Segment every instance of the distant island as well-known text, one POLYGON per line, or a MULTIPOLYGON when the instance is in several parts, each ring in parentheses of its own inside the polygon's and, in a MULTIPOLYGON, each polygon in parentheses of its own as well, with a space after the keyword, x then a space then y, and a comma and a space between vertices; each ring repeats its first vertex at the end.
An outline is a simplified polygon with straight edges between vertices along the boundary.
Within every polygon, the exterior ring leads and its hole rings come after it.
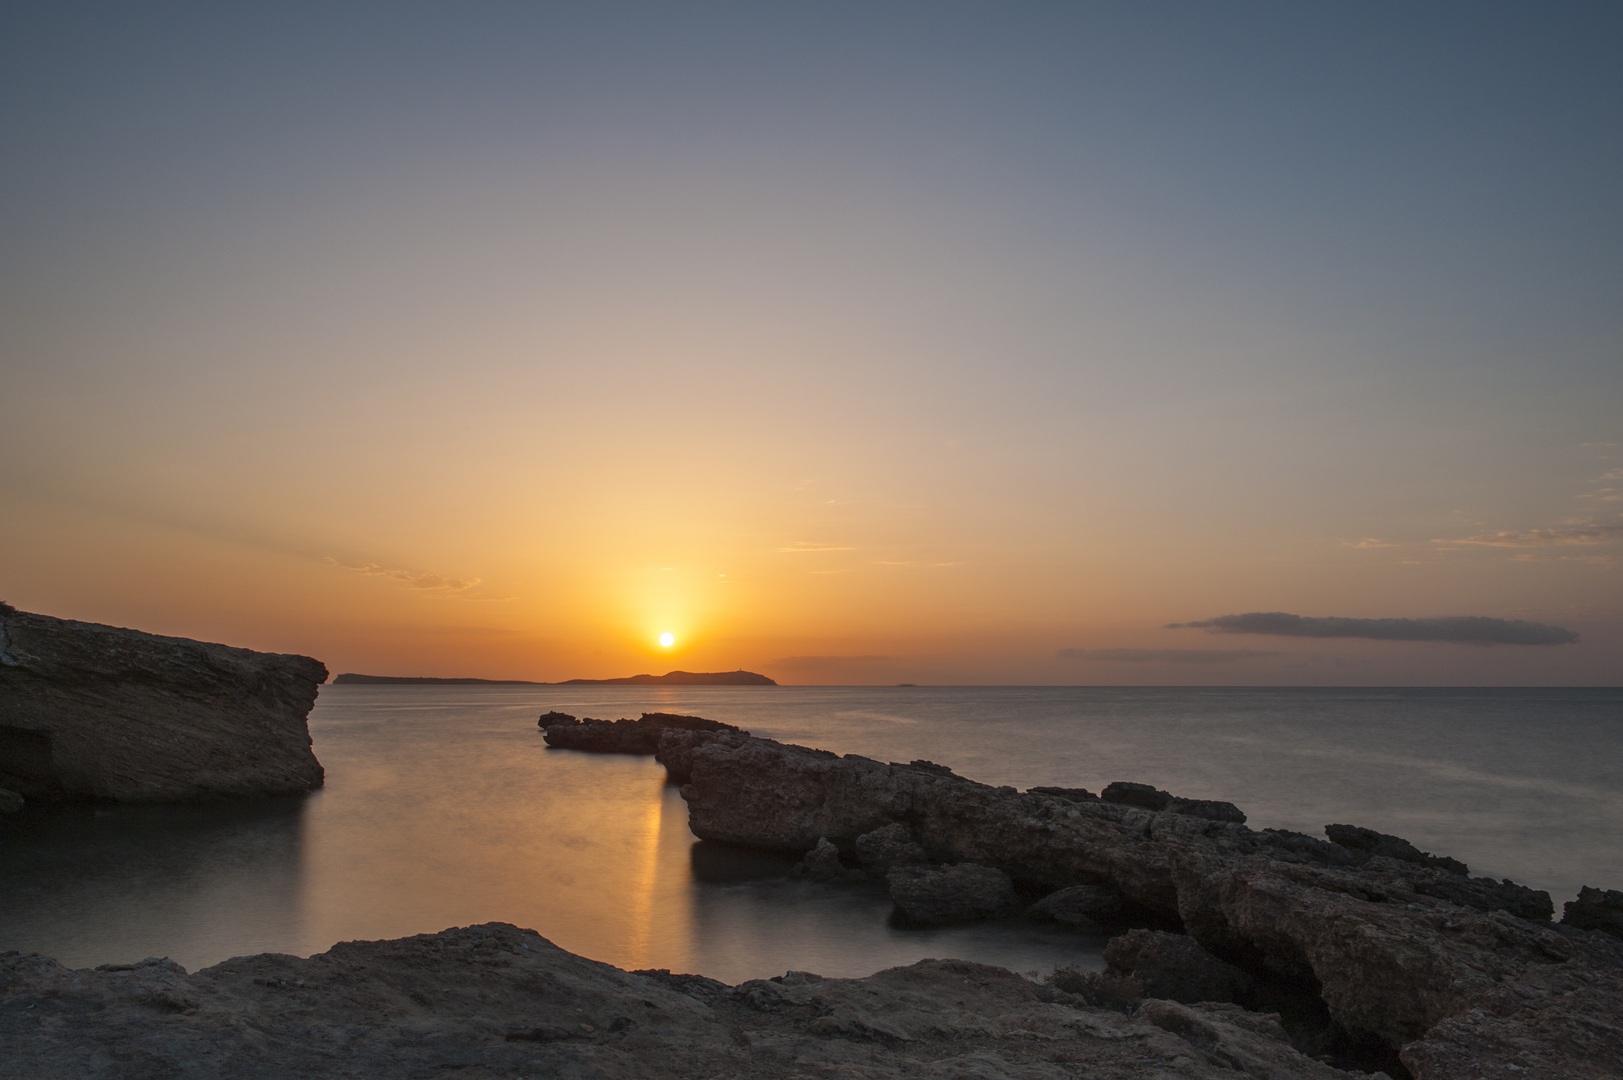
POLYGON ((333 684, 395 685, 412 684, 455 685, 548 685, 529 680, 498 680, 477 678, 380 676, 354 673, 343 673, 333 677, 333 684))
POLYGON ((352 673, 339 674, 333 680, 333 684, 366 685, 614 685, 662 685, 711 686, 726 685, 777 686, 775 680, 763 675, 742 670, 730 672, 704 673, 673 671, 663 675, 641 674, 628 677, 604 679, 574 679, 551 683, 528 680, 501 680, 470 678, 381 676, 352 673))

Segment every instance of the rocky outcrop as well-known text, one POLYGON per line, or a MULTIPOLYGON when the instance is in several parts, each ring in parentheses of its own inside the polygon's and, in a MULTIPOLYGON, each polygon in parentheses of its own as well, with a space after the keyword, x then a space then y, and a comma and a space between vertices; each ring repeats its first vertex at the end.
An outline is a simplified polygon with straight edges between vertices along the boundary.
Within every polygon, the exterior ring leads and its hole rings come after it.
POLYGON ((924 864, 929 861, 927 853, 916 841, 907 825, 897 822, 881 827, 856 838, 854 845, 857 858, 862 868, 872 876, 884 878, 893 867, 924 864))
POLYGON ((1371 857, 1379 856, 1442 870, 1460 876, 1466 876, 1470 873, 1466 864, 1453 858, 1436 856, 1420 850, 1403 838, 1364 828, 1342 824, 1332 824, 1325 827, 1326 834, 1331 841, 1355 853, 1360 863, 1371 857))
POLYGON ((847 867, 843 862, 838 848, 823 837, 818 843, 801 861, 791 868, 790 876, 833 884, 864 881, 868 878, 862 870, 847 867))
POLYGON ((1106 786, 1099 797, 1103 800, 1158 811, 1163 811, 1214 820, 1245 824, 1247 816, 1232 803, 1214 800, 1183 799, 1149 785, 1122 781, 1117 781, 1106 786))
POLYGON ((1489 1075, 1518 1064, 1513 1045, 1470 1017, 1491 1001, 1496 1015, 1528 1032, 1571 1033, 1536 1051, 1560 1058, 1564 1077, 1615 1076, 1623 1033, 1609 1018, 1623 1012, 1623 942, 1567 924, 1560 932, 1548 923, 1549 895, 1509 883, 1465 876, 1437 857, 1397 858, 1383 839, 1374 850, 1279 830, 1253 830, 1237 822, 1178 813, 1111 800, 1077 799, 978 784, 931 763, 891 764, 725 733, 667 731, 660 736, 659 757, 683 783, 693 832, 702 839, 800 853, 824 838, 843 852, 856 851, 859 838, 901 824, 934 865, 969 863, 1002 871, 1027 895, 1086 885, 1105 888, 1146 919, 1187 931, 1194 943, 1222 961, 1311 995, 1351 1042, 1372 1041, 1400 1054, 1420 1076, 1442 1078, 1489 1075), (1468 1069, 1452 1048, 1478 1044, 1482 1055, 1468 1069))
POLYGON ((1255 993, 1255 982, 1246 972, 1215 957, 1188 936, 1144 929, 1134 929, 1110 939, 1105 948, 1104 957, 1109 973, 1137 981, 1142 997, 1164 999, 1186 1003, 1207 1002, 1243 1003, 1255 993))
POLYGON ((924 925, 938 925, 998 917, 1014 913, 1019 905, 1009 876, 1000 870, 970 862, 940 867, 907 865, 892 867, 887 875, 890 893, 898 911, 907 921, 924 925))
POLYGON ((602 753, 649 755, 656 753, 660 731, 668 729, 748 734, 735 726, 694 716, 662 713, 643 713, 638 720, 625 719, 608 721, 589 718, 581 719, 553 710, 538 719, 547 744, 552 747, 602 753))
POLYGON ((1123 912, 1123 899, 1115 890, 1105 886, 1091 885, 1078 885, 1054 891, 1033 904, 1027 911, 1030 915, 1068 925, 1088 927, 1115 921, 1123 912))
POLYGON ((1602 931, 1623 939, 1623 891, 1582 887, 1576 901, 1569 901, 1564 906, 1562 924, 1580 929, 1602 931))
POLYGON ((77 1080, 88 1077, 256 1077, 298 1080, 339 1076, 590 1077, 608 1080, 677 1077, 734 1077, 750 1080, 846 1076, 883 1080, 928 1076, 1015 1080, 1058 1080, 1065 1077, 1348 1080, 1349 1074, 1293 1050, 1277 1018, 1218 1004, 1141 1003, 1131 1017, 997 968, 956 960, 929 960, 858 979, 825 979, 802 971, 730 987, 710 979, 661 971, 628 972, 567 953, 529 929, 490 924, 389 941, 343 943, 310 959, 274 954, 240 957, 190 975, 165 959, 74 971, 41 956, 0 953, 0 1079, 77 1080))
POLYGON ((322 785, 324 771, 312 752, 306 719, 327 671, 320 662, 304 656, 266 653, 11 610, 0 611, 0 785, 32 801, 87 799, 126 801, 174 801, 303 793, 322 785))

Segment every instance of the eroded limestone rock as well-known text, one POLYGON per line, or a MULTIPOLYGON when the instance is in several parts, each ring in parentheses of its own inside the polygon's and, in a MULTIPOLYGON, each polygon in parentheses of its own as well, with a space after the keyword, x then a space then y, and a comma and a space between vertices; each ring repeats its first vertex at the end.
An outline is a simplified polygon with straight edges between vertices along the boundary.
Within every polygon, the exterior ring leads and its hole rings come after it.
POLYGON ((699 976, 625 971, 567 953, 528 929, 491 923, 391 941, 346 942, 310 959, 271 954, 241 957, 190 975, 165 960, 74 972, 40 956, 0 953, 0 1079, 75 1080, 86 1077, 163 1076, 313 1078, 340 1076, 574 1076, 616 1080, 720 1076, 754 1080, 846 1076, 883 1080, 928 1076, 1015 1080, 1061 1080, 1072 1077, 1343 1080, 1353 1076, 1295 1051, 1275 1020, 1224 1006, 1144 1002, 1136 1017, 1084 1005, 1080 999, 995 967, 954 960, 929 960, 858 979, 823 979, 804 971, 732 987, 699 976))
POLYGON ((891 897, 904 917, 913 922, 932 925, 971 921, 1008 915, 1018 910, 1018 902, 1009 876, 1000 870, 970 862, 940 867, 909 865, 891 867, 887 874, 891 897))
POLYGON ((802 853, 823 836, 843 847, 886 826, 903 823, 933 863, 972 863, 1002 871, 1031 889, 1106 885, 1141 915, 1183 927, 1198 945, 1225 962, 1299 987, 1316 988, 1332 1019, 1353 1041, 1374 1040, 1431 1070, 1424 1077, 1475 1077, 1515 1063, 1509 1042, 1480 1041, 1482 1073, 1432 1045, 1433 1033, 1449 1047, 1479 1038, 1470 1017, 1488 1001, 1507 1024, 1537 1033, 1573 1029, 1570 1048, 1542 1047, 1572 1077, 1615 1076, 1623 1032, 1610 1018, 1623 1013, 1623 941, 1577 929, 1558 932, 1542 917, 1551 910, 1547 893, 1454 872, 1435 856, 1409 861, 1300 834, 1101 800, 1079 800, 977 784, 938 766, 898 765, 727 734, 671 731, 661 736, 660 757, 683 776, 691 828, 700 838, 802 853))
POLYGON ((162 801, 296 794, 320 787, 324 773, 312 750, 306 719, 327 671, 319 661, 303 656, 267 653, 10 610, 0 612, 0 785, 32 801, 83 799, 162 801))

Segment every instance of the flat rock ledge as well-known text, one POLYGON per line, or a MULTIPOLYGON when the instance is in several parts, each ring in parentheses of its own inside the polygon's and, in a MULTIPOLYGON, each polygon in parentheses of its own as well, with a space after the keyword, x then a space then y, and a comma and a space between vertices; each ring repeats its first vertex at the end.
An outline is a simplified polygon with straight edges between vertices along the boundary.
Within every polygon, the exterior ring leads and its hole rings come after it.
MULTIPOLYGON (((306 719, 327 672, 320 662, 305 656, 268 653, 23 612, 0 604, 0 787, 27 801, 100 800, 132 802, 177 801, 300 794, 322 786, 323 770, 313 753, 306 719)), ((16 806, 13 798, 0 796, 0 811, 16 806)))
POLYGON ((544 738, 549 747, 600 753, 651 755, 656 754, 660 732, 667 729, 719 732, 723 731, 749 735, 736 726, 699 717, 664 713, 644 713, 636 720, 625 718, 612 721, 577 717, 556 710, 539 716, 538 725, 544 733, 544 738))
POLYGON ((0 1079, 9 1080, 129 1080, 168 1077, 288 1080, 335 1077, 539 1077, 781 1080, 795 1077, 954 1078, 982 1080, 1298 1078, 1324 1080, 1354 1076, 1293 1050, 1277 1017, 1229 1005, 1140 1000, 1126 1011, 1088 1005, 1081 997, 994 967, 956 960, 927 960, 860 979, 826 979, 802 971, 731 987, 707 978, 660 971, 630 972, 564 952, 533 931, 495 923, 394 940, 344 943, 310 959, 274 954, 240 957, 192 974, 164 959, 72 971, 43 956, 0 953, 0 1079))
POLYGON ((1072 988, 1088 1001, 1134 1008, 1137 997, 1222 995, 1232 1009, 1269 1000, 1324 1013, 1328 1044, 1357 1050, 1347 1060, 1426 1080, 1538 1077, 1616 1079, 1623 1067, 1623 895, 1587 888, 1556 925, 1550 895, 1512 882, 1471 876, 1463 862, 1421 851, 1403 839, 1352 826, 1331 825, 1326 839, 1280 830, 1252 830, 1232 804, 1178 799, 1147 785, 1116 784, 1104 799, 1070 787, 1019 790, 975 783, 934 762, 887 763, 724 732, 667 729, 658 733, 658 755, 689 805, 689 827, 701 840, 803 855, 829 881, 847 871, 887 877, 900 910, 924 903, 927 918, 1001 914, 1004 879, 1037 915, 1080 925, 1096 920, 1176 932, 1183 944, 1157 938, 1115 943, 1116 972, 1076 974, 1072 988))

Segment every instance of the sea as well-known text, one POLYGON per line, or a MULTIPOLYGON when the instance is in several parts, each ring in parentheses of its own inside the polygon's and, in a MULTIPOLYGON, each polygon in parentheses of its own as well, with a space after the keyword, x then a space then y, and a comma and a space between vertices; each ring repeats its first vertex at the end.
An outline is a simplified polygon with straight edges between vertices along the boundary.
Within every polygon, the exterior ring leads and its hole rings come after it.
POLYGON ((823 885, 790 877, 791 859, 699 844, 688 829, 685 803, 652 759, 547 749, 535 720, 549 710, 607 719, 663 710, 735 723, 760 736, 889 761, 931 760, 990 785, 1100 787, 1116 779, 1149 783, 1182 796, 1234 801, 1253 825, 1321 834, 1326 823, 1351 823, 1406 837, 1423 849, 1465 860, 1473 872, 1549 890, 1559 908, 1584 885, 1623 889, 1623 689, 370 686, 324 686, 309 719, 316 753, 326 768, 326 788, 305 798, 200 805, 33 808, 0 828, 0 949, 43 953, 75 968, 165 955, 192 970, 247 953, 314 954, 342 940, 390 938, 495 920, 534 929, 565 949, 628 969, 663 968, 735 982, 797 970, 851 977, 929 957, 962 957, 1039 975, 1061 965, 1100 969, 1102 936, 1023 919, 927 930, 897 925, 882 885, 823 885))

